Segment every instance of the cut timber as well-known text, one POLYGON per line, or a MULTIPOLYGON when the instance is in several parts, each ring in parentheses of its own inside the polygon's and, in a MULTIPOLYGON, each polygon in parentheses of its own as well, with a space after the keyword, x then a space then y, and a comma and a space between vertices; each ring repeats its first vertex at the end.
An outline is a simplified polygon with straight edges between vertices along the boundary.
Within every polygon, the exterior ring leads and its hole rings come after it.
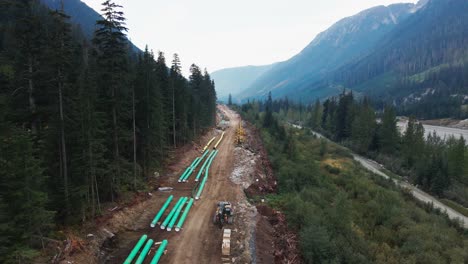
POLYGON ((231 229, 224 229, 223 237, 222 242, 222 255, 225 256, 229 256, 230 254, 230 245, 231 229))

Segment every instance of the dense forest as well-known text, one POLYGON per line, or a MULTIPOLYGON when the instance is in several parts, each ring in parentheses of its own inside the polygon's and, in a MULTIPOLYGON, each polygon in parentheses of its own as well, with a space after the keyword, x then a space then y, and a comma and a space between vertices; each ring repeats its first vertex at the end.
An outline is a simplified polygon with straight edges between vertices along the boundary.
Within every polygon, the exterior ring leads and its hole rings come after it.
MULTIPOLYGON (((408 176, 408 180, 428 192, 461 204, 468 207, 468 148, 465 139, 447 138, 440 138, 437 134, 432 134, 425 139, 423 126, 412 117, 409 120, 407 130, 401 134, 397 126, 396 111, 393 107, 385 107, 383 112, 376 112, 373 108, 370 99, 364 98, 357 100, 351 92, 347 93, 343 92, 340 96, 334 97, 326 100, 322 103, 318 101, 308 106, 291 102, 286 99, 271 101, 272 112, 280 119, 293 123, 299 123, 322 133, 331 139, 349 147, 356 152, 376 160, 392 171, 400 175, 408 176)), ((258 101, 245 104, 242 108, 244 112, 255 111, 266 111, 269 98, 266 102, 258 101)))
MULTIPOLYGON (((429 205, 420 204, 413 199, 411 194, 395 186, 393 182, 372 174, 354 162, 348 150, 324 139, 317 139, 309 129, 295 129, 285 121, 302 118, 309 121, 317 120, 318 124, 330 122, 325 113, 318 117, 313 112, 314 107, 305 108, 291 103, 286 100, 272 101, 271 97, 265 102, 250 102, 239 108, 244 118, 252 123, 261 130, 261 135, 278 181, 279 193, 266 198, 267 202, 287 215, 288 225, 299 234, 302 255, 306 263, 466 263, 468 259, 467 248, 468 236, 460 226, 429 205)), ((347 127, 334 135, 346 136, 353 133, 353 128, 358 129, 357 125, 348 127, 340 122, 339 128, 347 127)), ((366 102, 349 104, 365 108, 367 114, 373 116, 366 102)), ((339 99, 352 102, 352 96, 343 96, 339 99)), ((392 116, 390 109, 386 114, 389 121, 392 116)), ((322 109, 322 105, 318 103, 315 107, 322 109)), ((336 111, 344 111, 337 105, 336 111)), ((373 143, 360 142, 366 146, 373 143)))
POLYGON ((54 236, 53 230, 62 225, 77 224, 101 214, 103 203, 117 201, 127 192, 143 189, 146 180, 161 169, 169 151, 192 140, 215 122, 216 95, 213 82, 207 72, 195 65, 191 66, 188 80, 182 76, 179 56, 175 53, 169 66, 162 51, 155 54, 147 48, 142 52, 136 52, 126 37, 127 30, 122 7, 109 0, 102 4, 102 19, 96 22, 96 30, 91 40, 77 26, 70 23, 69 16, 60 10, 50 10, 35 0, 0 0, 0 247, 0 263, 23 263, 35 257, 43 237, 54 236))

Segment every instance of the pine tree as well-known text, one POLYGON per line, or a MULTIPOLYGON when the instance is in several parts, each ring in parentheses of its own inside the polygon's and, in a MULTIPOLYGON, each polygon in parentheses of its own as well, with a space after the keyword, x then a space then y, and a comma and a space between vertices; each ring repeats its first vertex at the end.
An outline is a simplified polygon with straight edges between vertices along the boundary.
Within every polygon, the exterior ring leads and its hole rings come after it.
POLYGON ((229 92, 228 103, 228 105, 231 106, 232 104, 232 96, 229 92))
POLYGON ((269 92, 267 100, 265 106, 265 116, 263 122, 263 127, 268 128, 272 127, 273 123, 274 123, 273 112, 273 104, 271 92, 269 92))
POLYGON ((383 152, 389 154, 394 154, 398 146, 399 138, 399 133, 397 129, 395 111, 393 107, 387 106, 384 111, 382 119, 382 122, 380 130, 380 147, 383 152))
POLYGON ((124 126, 130 118, 131 108, 129 105, 127 83, 128 64, 127 59, 127 40, 125 34, 128 30, 125 26, 125 19, 122 11, 118 10, 123 7, 109 0, 102 3, 103 7, 102 12, 103 19, 96 22, 98 28, 95 33, 93 41, 97 48, 97 59, 99 70, 99 83, 100 97, 103 102, 103 112, 110 113, 111 126, 109 133, 112 137, 112 163, 109 169, 110 177, 109 181, 110 187, 109 193, 112 201, 122 179, 125 164, 120 152, 123 144, 121 139, 130 134, 129 128, 124 126))
POLYGON ((360 153, 366 153, 369 149, 371 145, 375 132, 376 126, 375 115, 373 110, 367 98, 365 98, 362 103, 358 107, 357 112, 352 124, 352 138, 356 146, 356 150, 360 153))

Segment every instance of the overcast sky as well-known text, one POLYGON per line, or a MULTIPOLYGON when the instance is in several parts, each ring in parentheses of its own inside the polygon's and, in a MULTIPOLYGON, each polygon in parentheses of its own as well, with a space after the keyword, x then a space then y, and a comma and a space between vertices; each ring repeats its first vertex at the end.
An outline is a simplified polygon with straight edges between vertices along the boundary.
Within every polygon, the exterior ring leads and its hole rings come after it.
MULTIPOLYGON (((190 64, 195 63, 211 72, 224 68, 248 65, 263 65, 288 59, 299 52, 319 33, 323 31, 342 18, 353 15, 365 9, 379 5, 385 5, 401 2, 417 2, 417 0, 115 0, 119 4, 123 5, 129 31, 128 35, 132 42, 142 49, 147 45, 155 51, 162 50, 170 63, 173 53, 178 53, 181 58, 184 74, 188 72, 190 64)), ((81 0, 96 10, 100 10, 100 4, 105 0, 81 0)))

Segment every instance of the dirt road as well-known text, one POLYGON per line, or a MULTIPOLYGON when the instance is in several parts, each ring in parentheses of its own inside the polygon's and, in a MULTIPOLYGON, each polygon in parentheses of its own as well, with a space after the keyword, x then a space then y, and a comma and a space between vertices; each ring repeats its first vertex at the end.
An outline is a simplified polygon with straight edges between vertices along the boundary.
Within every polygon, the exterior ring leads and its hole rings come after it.
POLYGON ((225 137, 219 147, 219 151, 211 167, 207 184, 203 192, 201 199, 196 202, 182 231, 171 238, 168 250, 168 255, 164 257, 166 263, 221 263, 221 249, 222 231, 212 223, 212 218, 218 201, 225 200, 237 203, 240 192, 240 188, 232 183, 229 178, 233 168, 234 156, 234 144, 235 128, 239 121, 238 117, 235 113, 228 109, 223 107, 223 110, 230 120, 230 127, 226 131, 225 137))
MULTIPOLYGON (((175 187, 173 191, 169 193, 158 192, 153 194, 153 198, 147 203, 146 208, 132 225, 131 230, 117 234, 117 244, 104 262, 111 263, 122 263, 141 235, 146 234, 155 241, 168 240, 167 254, 161 258, 160 263, 221 263, 221 252, 222 230, 212 223, 212 218, 218 201, 227 200, 232 202, 235 210, 237 203, 246 201, 241 186, 233 183, 229 178, 234 166, 234 145, 235 129, 240 120, 237 114, 224 106, 217 106, 230 120, 230 127, 226 129, 224 138, 218 147, 219 151, 211 166, 208 179, 200 199, 195 202, 180 232, 161 230, 159 225, 154 228, 149 227, 151 220, 170 194, 174 195, 174 202, 183 196, 190 197, 195 184, 193 174, 190 178, 188 183, 178 183, 177 180, 183 169, 165 180, 165 186, 175 187)), ((150 263, 157 246, 153 247, 144 263, 150 263)), ((194 157, 187 154, 183 163, 188 166, 194 157)), ((231 228, 242 229, 241 224, 238 220, 231 228)), ((210 138, 218 132, 213 130, 206 138, 210 138)), ((167 214, 169 210, 166 210, 163 220, 167 214)), ((231 247, 235 246, 231 241, 231 247)))

